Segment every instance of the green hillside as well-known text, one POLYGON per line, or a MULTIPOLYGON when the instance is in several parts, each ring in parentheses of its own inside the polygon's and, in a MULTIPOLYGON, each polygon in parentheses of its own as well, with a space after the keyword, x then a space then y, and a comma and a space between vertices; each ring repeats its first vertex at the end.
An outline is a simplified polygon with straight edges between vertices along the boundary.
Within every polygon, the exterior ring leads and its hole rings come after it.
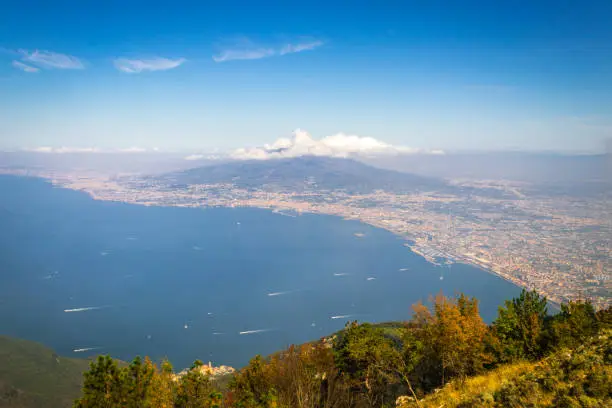
POLYGON ((0 407, 13 407, 17 408, 28 407, 69 407, 80 394, 83 381, 83 373, 89 368, 89 361, 84 359, 67 358, 59 356, 52 350, 38 343, 4 336, 0 336, 0 407))

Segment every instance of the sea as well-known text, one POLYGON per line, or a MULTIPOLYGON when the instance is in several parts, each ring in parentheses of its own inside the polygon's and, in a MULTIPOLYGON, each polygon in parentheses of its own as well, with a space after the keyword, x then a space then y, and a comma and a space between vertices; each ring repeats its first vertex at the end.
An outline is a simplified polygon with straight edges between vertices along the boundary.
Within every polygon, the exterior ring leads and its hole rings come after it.
POLYGON ((291 345, 315 340, 341 329, 349 321, 380 322, 410 319, 412 305, 439 293, 453 295, 462 292, 480 299, 480 313, 486 322, 494 320, 499 305, 521 292, 518 287, 481 269, 463 264, 436 266, 410 251, 403 239, 388 231, 338 217, 312 214, 289 216, 262 209, 244 208, 187 208, 144 206, 94 200, 86 193, 55 187, 42 179, 0 175, 0 334, 42 342, 62 355, 84 358, 103 353, 129 362, 137 355, 169 359, 177 370, 189 366, 195 360, 242 367, 256 354, 266 355, 291 345))

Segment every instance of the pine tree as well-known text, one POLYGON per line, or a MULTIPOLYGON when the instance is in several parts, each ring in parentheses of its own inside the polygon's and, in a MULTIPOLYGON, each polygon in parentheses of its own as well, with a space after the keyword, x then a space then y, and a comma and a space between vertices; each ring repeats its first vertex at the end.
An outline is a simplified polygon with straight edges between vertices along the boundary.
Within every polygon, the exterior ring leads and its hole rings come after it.
POLYGON ((587 301, 572 301, 561 305, 561 312, 552 319, 551 328, 551 334, 553 346, 559 346, 572 348, 576 347, 590 337, 596 334, 600 327, 600 323, 597 318, 595 310, 591 302, 587 301))
POLYGON ((74 406, 81 408, 113 408, 124 407, 124 385, 121 371, 116 361, 107 355, 105 356, 100 356, 94 361, 90 363, 90 370, 84 373, 83 396, 75 402, 74 406))
POLYGON ((543 346, 544 336, 544 323, 547 316, 547 300, 535 291, 528 292, 523 289, 519 297, 505 302, 505 306, 499 308, 497 318, 493 323, 493 330, 499 342, 496 352, 498 361, 506 362, 524 358, 536 359, 542 356, 545 350, 543 346))

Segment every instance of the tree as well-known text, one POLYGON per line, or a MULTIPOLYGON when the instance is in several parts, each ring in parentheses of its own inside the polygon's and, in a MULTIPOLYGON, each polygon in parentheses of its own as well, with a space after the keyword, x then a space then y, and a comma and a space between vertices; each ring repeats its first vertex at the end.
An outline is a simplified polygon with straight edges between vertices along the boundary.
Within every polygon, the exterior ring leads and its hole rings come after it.
POLYGON ((149 398, 151 407, 162 408, 174 408, 174 403, 176 391, 176 382, 174 379, 173 367, 169 361, 165 360, 161 362, 161 370, 155 370, 151 383, 149 398))
POLYGON ((571 348, 577 347, 599 331, 600 323, 597 317, 594 307, 590 301, 572 301, 561 305, 561 312, 557 315, 553 317, 551 325, 551 334, 553 345, 571 348))
POLYGON ((505 302, 505 306, 499 308, 497 318, 492 325, 494 333, 498 340, 498 346, 495 352, 498 362, 508 362, 523 358, 536 359, 543 355, 544 323, 547 316, 547 301, 545 297, 541 296, 535 291, 527 292, 524 288, 519 297, 505 302))
POLYGON ((124 407, 124 388, 122 375, 116 361, 107 355, 105 356, 99 356, 96 360, 91 362, 89 371, 84 373, 83 396, 75 402, 74 406, 84 408, 102 407, 107 408, 124 407))
POLYGON ((478 302, 475 298, 469 298, 462 294, 453 299, 445 297, 440 294, 433 301, 433 312, 421 303, 413 306, 414 313, 412 323, 416 327, 415 334, 422 344, 424 355, 422 362, 419 366, 422 384, 427 388, 445 383, 451 378, 477 374, 483 371, 485 365, 490 359, 484 348, 484 340, 487 333, 487 327, 479 315, 478 302))
POLYGON ((273 386, 266 372, 266 362, 259 354, 250 360, 248 366, 243 369, 235 376, 230 384, 230 388, 236 407, 243 408, 269 408, 276 407, 277 403, 276 391, 273 386))
POLYGON ((178 406, 182 408, 197 408, 210 407, 214 403, 218 405, 218 397, 215 391, 209 376, 204 374, 200 368, 204 365, 200 360, 196 360, 186 374, 179 377, 178 384, 178 388, 175 401, 178 406))
POLYGON ((598 310, 596 314, 596 316, 599 326, 603 329, 608 328, 612 329, 612 306, 610 306, 605 309, 598 310))
POLYGON ((122 370, 122 388, 124 391, 123 401, 124 399, 124 407, 131 408, 137 408, 150 406, 149 396, 151 389, 151 385, 156 369, 148 357, 143 361, 138 355, 126 369, 122 370))
MULTIPOLYGON (((405 367, 399 341, 386 335, 382 329, 374 327, 367 323, 361 324, 352 322, 347 324, 344 330, 337 338, 334 347, 337 365, 341 372, 348 376, 356 386, 356 390, 364 395, 370 406, 376 406, 382 404, 390 384, 396 384, 400 380, 399 373, 405 373, 405 367)), ((402 377, 406 381, 409 377, 402 377)))

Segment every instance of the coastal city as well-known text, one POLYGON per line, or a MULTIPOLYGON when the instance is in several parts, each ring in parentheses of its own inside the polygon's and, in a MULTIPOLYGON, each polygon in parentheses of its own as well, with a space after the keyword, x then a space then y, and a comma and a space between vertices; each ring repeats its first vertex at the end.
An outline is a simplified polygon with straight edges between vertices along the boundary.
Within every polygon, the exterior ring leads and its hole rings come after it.
MULTIPOLYGON (((478 182, 478 186, 505 192, 498 196, 458 195, 431 193, 400 194, 381 191, 357 195, 340 191, 302 190, 298 192, 271 188, 241 188, 231 183, 213 184, 172 185, 154 178, 129 177, 113 178, 97 175, 42 173, 38 175, 51 180, 57 186, 84 191, 96 199, 152 206, 208 207, 255 207, 273 210, 281 215, 296 216, 303 213, 327 214, 361 222, 388 230, 406 239, 405 245, 431 262, 446 267, 457 261, 474 265, 525 288, 537 290, 557 305, 568 300, 589 299, 599 308, 612 304, 612 283, 610 279, 612 268, 612 207, 606 198, 526 196, 520 184, 508 182, 478 182)), ((460 186, 470 186, 475 183, 466 180, 453 182, 460 186)))

